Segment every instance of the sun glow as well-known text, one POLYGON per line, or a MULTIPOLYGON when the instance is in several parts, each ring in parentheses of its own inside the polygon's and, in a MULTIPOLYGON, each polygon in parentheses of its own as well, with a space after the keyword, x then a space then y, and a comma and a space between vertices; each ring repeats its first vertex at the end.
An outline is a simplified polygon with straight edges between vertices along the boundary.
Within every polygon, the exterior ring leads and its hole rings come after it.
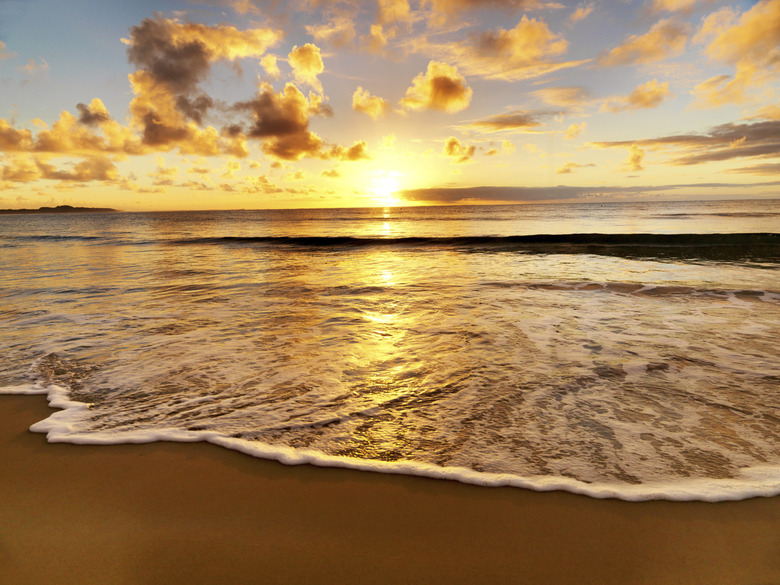
POLYGON ((401 205, 401 200, 397 194, 400 189, 399 177, 401 173, 394 171, 379 170, 381 171, 375 171, 371 189, 372 197, 377 206, 391 207, 401 205))

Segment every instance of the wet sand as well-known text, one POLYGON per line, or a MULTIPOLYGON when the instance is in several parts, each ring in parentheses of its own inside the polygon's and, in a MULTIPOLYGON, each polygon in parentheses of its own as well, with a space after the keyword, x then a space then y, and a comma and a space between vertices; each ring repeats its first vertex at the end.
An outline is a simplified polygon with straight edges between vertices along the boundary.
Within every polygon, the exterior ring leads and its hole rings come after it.
POLYGON ((292 467, 253 458, 206 443, 85 446, 46 443, 44 436, 26 429, 50 412, 43 396, 0 396, 0 583, 11 585, 34 583, 80 584, 320 583, 359 584, 504 583, 585 585, 682 584, 767 585, 780 583, 780 497, 713 504, 656 501, 640 503, 593 499, 561 492, 538 493, 514 488, 483 488, 445 481, 305 466, 292 467))

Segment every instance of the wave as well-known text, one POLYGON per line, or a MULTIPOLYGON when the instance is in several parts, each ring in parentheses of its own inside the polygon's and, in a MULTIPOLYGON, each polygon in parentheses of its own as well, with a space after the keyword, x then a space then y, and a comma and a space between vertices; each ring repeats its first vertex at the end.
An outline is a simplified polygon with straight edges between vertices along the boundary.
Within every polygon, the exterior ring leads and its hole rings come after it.
POLYGON ((615 234, 589 233, 585 234, 550 234, 506 236, 409 237, 299 236, 228 236, 178 239, 168 242, 175 245, 211 244, 259 245, 273 247, 302 247, 324 250, 335 250, 353 248, 381 247, 449 248, 461 251, 509 251, 554 254, 591 254, 633 257, 690 258, 721 260, 744 260, 780 262, 780 233, 680 234, 615 234))
POLYGON ((59 409, 47 418, 32 425, 30 431, 46 434, 48 442, 96 445, 139 444, 162 441, 185 442, 207 442, 261 459, 274 460, 287 465, 307 464, 322 467, 338 467, 379 473, 407 475, 454 481, 485 487, 515 487, 544 492, 559 490, 601 499, 610 498, 636 502, 655 500, 718 502, 740 500, 757 497, 772 497, 780 494, 777 465, 756 466, 742 469, 736 478, 681 478, 676 480, 631 484, 587 482, 560 475, 524 475, 485 472, 463 467, 445 466, 405 459, 388 461, 329 455, 315 449, 276 445, 229 436, 215 431, 191 430, 170 426, 152 430, 132 430, 121 432, 100 432, 86 433, 75 431, 74 426, 89 409, 89 405, 70 398, 67 386, 36 384, 0 387, 0 394, 19 395, 45 394, 51 408, 59 409))

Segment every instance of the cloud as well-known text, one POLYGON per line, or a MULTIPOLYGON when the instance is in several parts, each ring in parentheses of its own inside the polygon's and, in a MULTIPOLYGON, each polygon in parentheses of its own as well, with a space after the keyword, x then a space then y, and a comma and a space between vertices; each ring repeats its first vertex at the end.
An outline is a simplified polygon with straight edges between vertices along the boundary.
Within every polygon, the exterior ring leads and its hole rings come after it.
POLYGON ((432 13, 442 19, 456 15, 466 11, 477 10, 485 10, 491 8, 506 11, 515 11, 539 9, 545 6, 545 2, 541 0, 422 0, 421 7, 431 6, 432 13))
POLYGON ((353 12, 349 10, 344 10, 336 8, 328 15, 323 23, 319 24, 306 25, 305 27, 308 34, 312 36, 316 41, 326 43, 334 47, 344 47, 350 45, 356 37, 355 25, 353 12))
POLYGON ((509 30, 500 28, 472 35, 468 41, 435 44, 422 37, 412 45, 417 52, 438 55, 445 60, 453 62, 467 74, 496 80, 514 81, 536 77, 558 70, 577 66, 589 61, 556 62, 551 59, 566 52, 568 43, 565 39, 551 32, 545 22, 524 15, 515 27, 509 30))
POLYGON ((27 129, 18 130, 5 119, 0 119, 0 152, 20 152, 32 150, 33 142, 32 133, 27 129))
POLYGON ((266 153, 283 160, 299 160, 306 156, 317 156, 323 144, 322 140, 308 129, 310 104, 301 91, 291 83, 287 83, 283 91, 275 93, 271 85, 263 82, 259 87, 257 96, 251 101, 238 103, 233 108, 251 112, 254 120, 246 133, 250 138, 259 138, 264 140, 263 149, 266 153))
POLYGON ((588 17, 593 11, 595 6, 593 1, 586 3, 580 4, 570 16, 568 20, 573 23, 581 21, 588 17))
POLYGON ((733 169, 729 169, 728 172, 733 173, 741 173, 761 175, 780 175, 780 163, 767 163, 733 169))
POLYGON ((403 108, 414 110, 438 110, 450 113, 461 111, 469 106, 473 92, 468 86, 464 77, 459 73, 455 67, 442 62, 430 61, 428 65, 426 73, 420 73, 414 78, 412 86, 407 89, 405 98, 400 101, 403 108))
POLYGON ((368 91, 359 86, 352 95, 352 106, 353 110, 365 113, 375 120, 387 114, 392 108, 389 102, 380 97, 371 95, 368 91))
POLYGON ((269 78, 273 79, 277 79, 282 74, 278 66, 278 59, 276 55, 268 54, 261 57, 260 63, 269 78))
POLYGON ((109 158, 103 155, 92 155, 77 163, 73 166, 72 170, 68 171, 56 170, 54 166, 45 162, 43 159, 37 159, 36 163, 40 170, 41 178, 54 180, 83 182, 96 181, 113 181, 119 178, 118 171, 116 167, 109 158))
POLYGON ((0 177, 5 181, 15 183, 23 183, 33 181, 39 179, 41 175, 40 171, 33 157, 25 154, 13 156, 7 159, 10 164, 3 165, 0 177))
POLYGON ((101 99, 94 98, 89 106, 82 103, 77 104, 77 109, 79 112, 79 123, 88 126, 98 126, 105 122, 107 122, 112 119, 101 99))
POLYGON ((443 149, 443 153, 447 156, 455 159, 453 162, 460 164, 469 162, 475 153, 476 149, 475 145, 467 146, 463 144, 455 137, 449 137, 445 143, 443 149))
POLYGON ((40 72, 45 72, 49 70, 49 66, 48 62, 44 59, 40 57, 40 64, 36 63, 35 59, 31 58, 26 65, 20 66, 17 67, 17 70, 25 72, 30 75, 35 75, 40 72))
POLYGON ((577 169, 587 167, 594 167, 597 165, 590 163, 592 164, 580 164, 572 162, 569 162, 564 165, 558 168, 556 172, 558 174, 569 174, 573 173, 577 169))
POLYGON ((546 187, 516 187, 494 186, 456 187, 452 186, 405 190, 398 193, 405 199, 409 201, 433 203, 467 203, 484 201, 525 202, 539 201, 634 197, 654 193, 665 193, 678 190, 711 190, 769 186, 774 187, 780 185, 778 181, 747 184, 739 183, 720 183, 676 184, 633 186, 566 186, 562 185, 546 187))
POLYGON ((697 3, 708 4, 714 0, 653 0, 653 4, 652 7, 654 11, 679 12, 690 12, 697 3))
POLYGON ((16 53, 7 50, 7 46, 4 42, 0 41, 0 61, 12 58, 16 56, 16 53))
POLYGON ((379 23, 384 24, 399 22, 407 22, 411 20, 411 12, 408 0, 378 0, 378 13, 377 18, 379 23))
POLYGON ((215 102, 199 88, 209 75, 212 64, 218 61, 232 61, 247 57, 259 58, 282 38, 281 32, 266 27, 241 31, 228 25, 210 26, 179 21, 158 16, 131 28, 129 39, 122 39, 127 46, 128 60, 142 68, 128 76, 136 97, 129 103, 134 125, 141 129, 143 143, 158 150, 169 150, 177 145, 182 152, 212 155, 222 152, 241 153, 242 149, 236 147, 236 137, 227 144, 220 141, 218 132, 214 128, 199 129, 215 102))
POLYGON ((362 141, 356 141, 351 147, 347 148, 339 145, 332 147, 328 150, 323 152, 319 157, 326 160, 337 159, 345 161, 354 161, 368 159, 370 158, 367 147, 367 142, 360 140, 362 141))
POLYGON ((658 106, 668 97, 672 95, 669 89, 669 82, 659 84, 656 78, 644 84, 639 86, 628 96, 609 98, 606 103, 602 106, 602 110, 606 110, 616 113, 628 110, 654 108, 658 106))
POLYGON ((561 87, 547 88, 534 91, 533 94, 538 96, 546 102, 552 105, 576 109, 583 105, 591 99, 590 93, 586 88, 579 86, 571 86, 567 87, 561 87))
POLYGON ((517 110, 503 114, 499 114, 471 122, 465 126, 467 126, 490 132, 499 131, 525 131, 544 125, 539 119, 554 116, 561 112, 539 111, 527 111, 517 110))
POLYGON ((288 56, 291 65, 293 69, 293 75, 298 82, 306 84, 322 94, 323 88, 317 76, 324 71, 324 65, 319 47, 310 43, 308 43, 300 47, 295 46, 288 56))
POLYGON ((740 16, 736 24, 734 12, 726 9, 716 12, 705 20, 695 39, 701 42, 714 37, 705 51, 711 59, 735 66, 734 76, 722 75, 711 78, 696 86, 694 93, 698 97, 697 106, 716 106, 747 101, 749 90, 765 85, 770 79, 775 79, 780 71, 780 0, 762 0, 740 16))
POLYGON ((684 51, 690 31, 687 24, 671 18, 659 21, 645 34, 640 36, 634 35, 630 36, 621 44, 598 58, 598 64, 604 66, 632 65, 643 64, 660 61, 669 57, 679 55, 684 51))
POLYGON ((780 158, 780 120, 768 120, 759 122, 739 124, 731 123, 716 126, 706 134, 687 134, 673 135, 650 139, 642 139, 631 141, 599 142, 591 144, 597 147, 606 148, 640 146, 648 148, 665 148, 679 150, 680 154, 670 162, 675 165, 694 165, 709 162, 753 157, 780 158))
POLYGON ((634 143, 630 148, 628 157, 625 162, 625 164, 632 172, 637 172, 645 169, 642 164, 645 156, 645 151, 634 143))
POLYGON ((564 134, 564 138, 569 139, 573 139, 579 136, 584 130, 587 124, 586 122, 583 122, 579 124, 573 124, 568 127, 564 134))

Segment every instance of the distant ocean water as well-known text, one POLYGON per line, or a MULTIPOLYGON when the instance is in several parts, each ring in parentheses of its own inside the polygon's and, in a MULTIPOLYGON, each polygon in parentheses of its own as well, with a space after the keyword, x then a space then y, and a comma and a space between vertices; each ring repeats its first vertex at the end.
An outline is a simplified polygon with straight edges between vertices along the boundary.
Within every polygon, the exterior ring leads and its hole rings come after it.
POLYGON ((239 211, 0 216, 0 393, 45 393, 60 410, 32 427, 55 441, 86 443, 206 440, 263 458, 455 479, 476 484, 567 490, 599 497, 722 500, 780 493, 780 200, 269 211, 239 211))

